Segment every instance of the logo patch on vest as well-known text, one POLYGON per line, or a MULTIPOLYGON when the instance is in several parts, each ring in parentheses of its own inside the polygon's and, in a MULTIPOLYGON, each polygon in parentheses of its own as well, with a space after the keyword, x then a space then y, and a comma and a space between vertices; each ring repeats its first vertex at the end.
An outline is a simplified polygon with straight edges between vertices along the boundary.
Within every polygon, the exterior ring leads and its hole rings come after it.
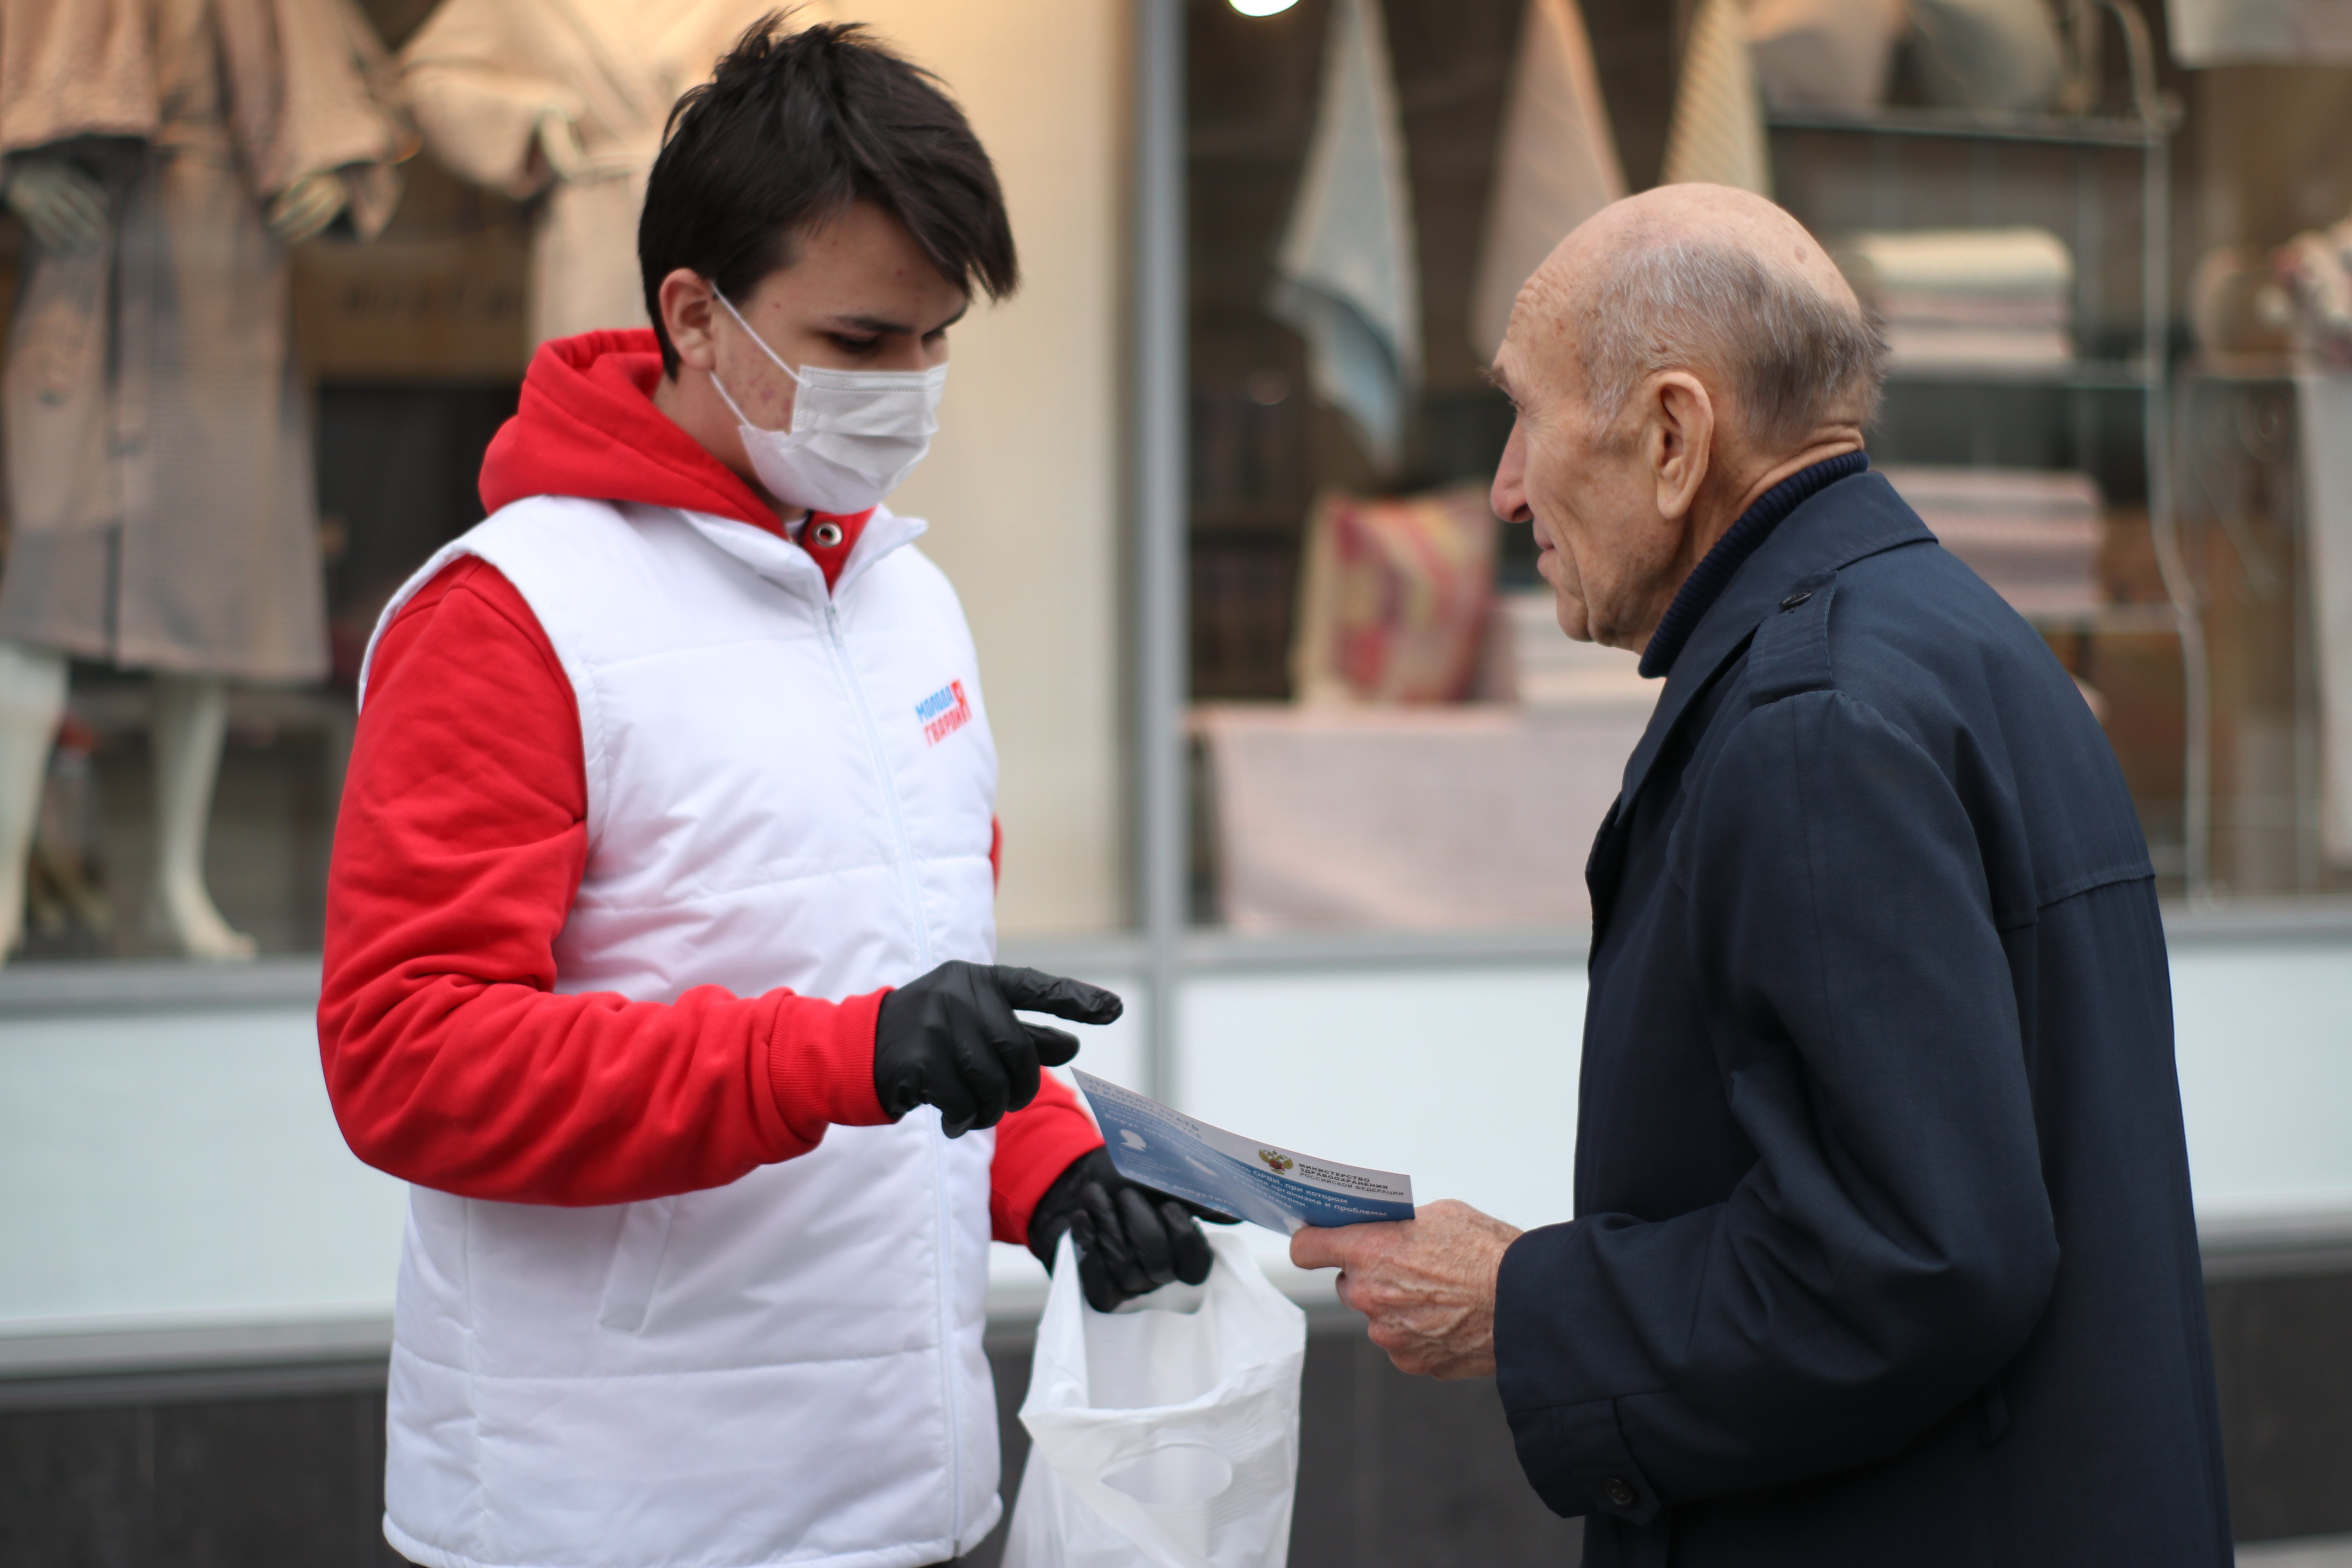
POLYGON ((970 704, 960 680, 954 680, 916 704, 916 712, 922 724, 927 743, 935 745, 969 723, 971 718, 970 704))

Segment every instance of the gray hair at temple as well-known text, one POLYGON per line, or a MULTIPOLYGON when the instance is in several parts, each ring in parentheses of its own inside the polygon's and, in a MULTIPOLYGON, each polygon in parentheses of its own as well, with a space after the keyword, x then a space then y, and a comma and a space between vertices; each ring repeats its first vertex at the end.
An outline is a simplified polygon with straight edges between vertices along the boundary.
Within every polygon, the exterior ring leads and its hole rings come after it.
POLYGON ((1659 371, 1707 367, 1727 377, 1742 401, 1746 438, 1763 450, 1792 447, 1838 411, 1853 409, 1864 426, 1876 415, 1887 349, 1879 327, 1855 304, 1825 294, 1794 272, 1769 267, 1747 249, 1706 239, 1683 238, 1619 250, 1586 297, 1590 303, 1578 336, 1588 401, 1603 426, 1614 426, 1640 383, 1659 371))

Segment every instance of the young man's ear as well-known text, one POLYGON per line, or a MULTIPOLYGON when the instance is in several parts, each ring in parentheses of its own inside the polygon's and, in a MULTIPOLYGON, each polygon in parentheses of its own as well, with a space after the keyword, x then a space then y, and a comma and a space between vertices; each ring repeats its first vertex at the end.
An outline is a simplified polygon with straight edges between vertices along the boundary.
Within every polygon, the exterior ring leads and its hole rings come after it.
POLYGON ((657 292, 664 329, 681 363, 709 372, 715 363, 714 314, 719 308, 710 283, 691 268, 679 268, 664 277, 657 292))

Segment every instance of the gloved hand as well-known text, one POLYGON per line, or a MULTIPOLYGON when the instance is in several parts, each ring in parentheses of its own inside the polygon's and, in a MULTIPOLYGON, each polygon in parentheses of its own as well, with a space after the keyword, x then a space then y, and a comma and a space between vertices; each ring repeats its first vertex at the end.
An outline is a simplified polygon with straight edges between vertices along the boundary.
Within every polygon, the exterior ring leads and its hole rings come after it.
POLYGON ((108 195, 102 184, 75 165, 55 156, 36 156, 17 160, 6 179, 6 204, 18 214, 36 240, 46 249, 63 253, 95 249, 103 237, 108 217, 108 195))
POLYGON ((882 1108, 894 1121, 923 1103, 938 1106, 948 1137, 995 1124, 1008 1110, 1024 1108, 1039 1090, 1040 1065, 1060 1066, 1076 1057, 1079 1042, 1065 1031, 1017 1020, 1013 1008, 1030 1009, 1084 1023, 1107 1024, 1120 1016, 1124 1005, 1115 994, 1098 987, 1028 969, 951 961, 884 996, 876 1028, 875 1084, 882 1108))
POLYGON ((1062 1233, 1071 1234, 1083 1294, 1094 1310, 1108 1312, 1122 1302, 1174 1280, 1199 1285, 1209 1277, 1213 1257, 1194 1216, 1223 1224, 1236 1223, 1232 1216, 1193 1205, 1121 1176, 1105 1149, 1097 1148, 1072 1163, 1039 1200, 1029 1221, 1029 1247, 1051 1270, 1062 1233))

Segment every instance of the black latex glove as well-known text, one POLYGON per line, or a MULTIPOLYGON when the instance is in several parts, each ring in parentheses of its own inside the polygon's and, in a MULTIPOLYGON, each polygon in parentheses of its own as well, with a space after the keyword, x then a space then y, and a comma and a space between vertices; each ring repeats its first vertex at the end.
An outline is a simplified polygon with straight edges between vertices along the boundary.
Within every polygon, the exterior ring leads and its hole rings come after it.
POLYGON ((1024 968, 950 961, 883 997, 876 1027, 875 1084, 882 1108, 894 1121, 925 1102, 939 1107, 948 1137, 995 1124, 1006 1112, 1030 1104, 1039 1088, 1041 1065, 1060 1066, 1076 1057, 1079 1042, 1066 1032, 1018 1020, 1013 1010, 1023 1007, 1087 1024, 1108 1024, 1119 1016, 1124 1005, 1114 993, 1083 983, 1024 968))
POLYGON ((1232 1217, 1178 1200, 1156 1189, 1129 1181, 1118 1172, 1107 1151, 1097 1148, 1071 1164, 1039 1200, 1029 1222, 1029 1247, 1051 1270, 1062 1233, 1072 1235, 1083 1294, 1090 1306, 1101 1312, 1173 1280, 1200 1285, 1210 1274, 1213 1256, 1194 1217, 1235 1224, 1232 1217))

